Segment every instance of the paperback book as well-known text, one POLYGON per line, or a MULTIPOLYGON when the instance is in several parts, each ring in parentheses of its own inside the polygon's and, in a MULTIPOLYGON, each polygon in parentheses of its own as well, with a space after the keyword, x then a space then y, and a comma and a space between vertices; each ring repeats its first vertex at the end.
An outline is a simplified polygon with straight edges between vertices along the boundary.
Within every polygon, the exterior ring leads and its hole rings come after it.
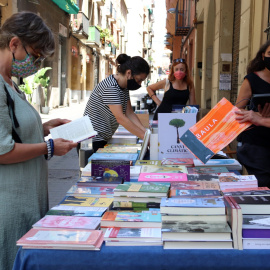
POLYGON ((171 185, 170 190, 178 189, 199 190, 203 189, 214 190, 219 190, 219 182, 213 181, 187 181, 185 182, 172 182, 171 185))
POLYGON ((87 177, 81 177, 79 181, 77 183, 78 186, 116 186, 124 182, 124 179, 121 177, 111 177, 113 176, 107 177, 102 177, 104 176, 98 177, 94 176, 91 176, 87 177))
POLYGON ((170 190, 170 192, 169 197, 172 198, 183 197, 187 196, 198 197, 218 197, 222 196, 219 190, 211 190, 201 189, 203 190, 195 189, 172 189, 174 190, 170 190))
POLYGON ((161 161, 161 165, 182 165, 188 167, 193 167, 194 165, 193 158, 163 158, 161 161))
POLYGON ((69 196, 94 197, 99 197, 97 198, 104 197, 106 198, 113 197, 114 193, 114 187, 107 186, 99 187, 95 187, 81 186, 73 185, 67 192, 66 194, 69 196))
POLYGON ((219 177, 217 173, 211 174, 192 174, 188 173, 187 175, 188 181, 200 181, 198 182, 205 181, 209 181, 213 182, 214 181, 219 182, 219 177))
POLYGON ((160 166, 161 165, 161 161, 159 160, 137 160, 135 164, 136 166, 139 165, 137 166, 148 165, 156 165, 160 166))
POLYGON ((138 181, 141 182, 141 181, 146 182, 150 181, 159 182, 164 182, 183 181, 187 181, 187 174, 183 173, 178 174, 176 173, 141 173, 139 176, 138 181))
POLYGON ((138 149, 134 147, 106 147, 104 148, 100 148, 95 152, 100 153, 138 153, 138 149))
POLYGON ((151 165, 152 166, 147 165, 143 165, 141 169, 141 173, 175 173, 188 173, 186 166, 169 167, 165 166, 151 165))
POLYGON ((194 166, 201 166, 220 167, 224 166, 227 167, 228 171, 229 169, 234 170, 240 170, 242 169, 242 165, 235 159, 211 159, 204 163, 201 161, 197 159, 194 159, 194 166))
POLYGON ((270 194, 270 190, 266 187, 254 187, 249 188, 240 188, 224 189, 222 192, 223 195, 226 196, 259 196, 257 195, 269 196, 270 194))
POLYGON ((188 174, 216 174, 223 173, 227 173, 230 171, 225 167, 201 167, 200 166, 196 167, 188 168, 188 174))
POLYGON ((114 200, 113 204, 113 208, 117 208, 122 210, 129 209, 135 210, 136 209, 141 209, 160 208, 160 203, 161 199, 160 197, 159 202, 153 202, 152 198, 148 200, 150 201, 148 202, 140 202, 132 201, 133 197, 132 199, 131 197, 129 201, 116 201, 114 200))

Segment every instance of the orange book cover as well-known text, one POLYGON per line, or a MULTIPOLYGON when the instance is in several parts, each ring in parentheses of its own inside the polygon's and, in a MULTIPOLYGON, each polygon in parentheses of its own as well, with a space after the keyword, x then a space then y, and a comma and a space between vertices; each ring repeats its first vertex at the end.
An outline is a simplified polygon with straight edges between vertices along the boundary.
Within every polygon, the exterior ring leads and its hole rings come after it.
POLYGON ((235 118, 235 111, 238 111, 239 109, 231 104, 226 98, 222 98, 213 108, 210 112, 197 123, 184 133, 180 139, 187 148, 199 159, 205 164, 213 155, 217 153, 224 148, 233 140, 243 131, 252 124, 248 122, 240 124, 235 118))
POLYGON ((116 211, 117 212, 112 212, 108 211, 106 212, 105 212, 102 218, 102 221, 115 221, 115 219, 117 215, 118 212, 116 211))

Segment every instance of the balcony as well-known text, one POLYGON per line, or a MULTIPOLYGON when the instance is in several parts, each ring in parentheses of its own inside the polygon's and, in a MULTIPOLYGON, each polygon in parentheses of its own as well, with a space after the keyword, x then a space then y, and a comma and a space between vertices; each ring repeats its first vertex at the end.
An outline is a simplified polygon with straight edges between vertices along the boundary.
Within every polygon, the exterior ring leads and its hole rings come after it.
POLYGON ((87 39, 88 37, 89 20, 84 13, 80 11, 78 14, 71 14, 70 20, 71 22, 72 31, 72 35, 78 38, 79 39, 87 39))
POLYGON ((113 5, 111 1, 109 4, 109 6, 107 6, 106 13, 106 15, 108 19, 111 18, 112 18, 113 14, 113 5))
POLYGON ((100 45, 100 32, 96 26, 89 26, 88 35, 88 41, 87 39, 86 44, 93 48, 98 48, 100 45))
POLYGON ((112 52, 112 50, 111 43, 107 44, 106 42, 105 47, 105 55, 110 56, 112 52))
POLYGON ((105 0, 95 0, 95 2, 96 2, 98 6, 104 6, 105 4, 105 0))
POLYGON ((188 11, 189 10, 181 10, 183 11, 179 11, 176 15, 175 26, 175 36, 187 36, 188 33, 190 29, 190 15, 188 11))

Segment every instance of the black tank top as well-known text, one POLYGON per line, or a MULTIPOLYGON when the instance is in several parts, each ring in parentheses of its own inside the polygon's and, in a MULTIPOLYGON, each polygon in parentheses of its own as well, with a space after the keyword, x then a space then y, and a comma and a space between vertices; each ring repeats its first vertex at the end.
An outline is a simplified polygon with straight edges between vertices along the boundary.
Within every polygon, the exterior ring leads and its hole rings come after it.
MULTIPOLYGON (((238 137, 238 141, 240 141, 244 143, 248 143, 256 145, 258 145, 270 148, 270 128, 259 126, 252 125, 252 126, 245 131, 242 132, 238 137)), ((255 73, 251 73, 245 76, 245 78, 249 81, 251 88, 252 92, 252 96, 254 94, 259 94, 270 93, 270 84, 262 79, 257 75, 255 73)))
POLYGON ((154 115, 153 120, 158 120, 158 113, 171 113, 172 111, 172 105, 176 104, 179 105, 186 105, 186 104, 189 99, 189 88, 188 88, 184 90, 180 90, 174 89, 171 82, 170 83, 170 89, 165 92, 164 96, 160 105, 157 109, 154 115))

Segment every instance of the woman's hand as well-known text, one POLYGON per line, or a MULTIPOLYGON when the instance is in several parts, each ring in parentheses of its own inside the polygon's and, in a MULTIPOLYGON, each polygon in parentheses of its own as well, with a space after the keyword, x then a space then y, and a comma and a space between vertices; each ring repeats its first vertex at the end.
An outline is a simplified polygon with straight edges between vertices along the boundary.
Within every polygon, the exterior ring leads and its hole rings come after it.
POLYGON ((257 126, 261 125, 262 117, 259 113, 253 112, 255 111, 249 110, 251 111, 236 111, 235 114, 237 115, 236 118, 236 119, 239 123, 250 122, 255 125, 257 126))
POLYGON ((72 141, 71 141, 60 138, 53 140, 54 144, 54 155, 56 156, 60 156, 64 155, 72 149, 76 147, 78 145, 72 141))
POLYGON ((48 136, 50 133, 50 131, 49 130, 55 127, 71 122, 71 120, 65 119, 56 118, 46 122, 43 124, 44 136, 48 136))

